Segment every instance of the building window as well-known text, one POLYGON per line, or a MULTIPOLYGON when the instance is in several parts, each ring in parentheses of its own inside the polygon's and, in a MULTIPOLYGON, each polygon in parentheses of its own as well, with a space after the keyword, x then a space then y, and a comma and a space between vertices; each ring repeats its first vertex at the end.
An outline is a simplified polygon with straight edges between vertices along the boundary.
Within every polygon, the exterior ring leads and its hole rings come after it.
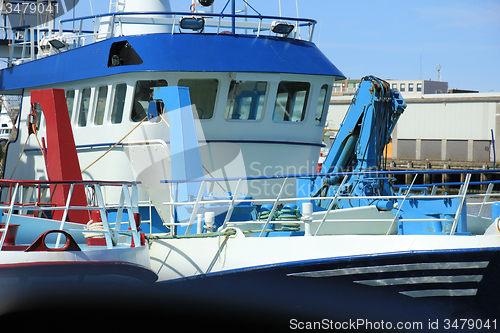
POLYGON ((102 86, 98 88, 98 95, 96 101, 94 123, 96 125, 102 125, 103 123, 105 109, 108 90, 108 86, 102 86))
POLYGON ((111 123, 114 124, 121 123, 122 121, 124 107, 125 103, 125 99, 127 90, 127 86, 125 83, 121 83, 116 85, 115 90, 113 105, 111 116, 111 123))
POLYGON ((417 92, 421 92, 422 90, 422 85, 423 84, 419 83, 417 85, 417 92))
POLYGON ((261 119, 263 112, 265 95, 267 86, 267 82, 263 81, 236 81, 231 81, 225 112, 225 119, 256 120, 261 119))
POLYGON ((413 83, 409 83, 408 86, 408 90, 409 92, 413 92, 414 87, 413 83))
POLYGON ((82 90, 81 97, 80 108, 78 120, 78 126, 83 127, 87 126, 87 118, 89 110, 90 104, 91 90, 90 88, 86 88, 82 90))
POLYGON ((210 119, 213 117, 215 106, 218 88, 218 79, 182 79, 178 81, 178 86, 187 87, 189 88, 190 99, 192 104, 195 105, 196 109, 199 119, 210 119))
POLYGON ((132 121, 137 122, 141 121, 146 117, 149 106, 149 102, 152 100, 153 90, 156 87, 167 86, 167 82, 164 80, 143 80, 135 82, 136 84, 134 96, 134 100, 132 108, 131 117, 132 121))
POLYGON ((273 117, 273 120, 278 121, 299 122, 304 121, 308 96, 310 88, 310 83, 304 82, 299 82, 281 81, 278 87, 273 117))
POLYGON ((403 92, 405 91, 405 83, 401 83, 400 86, 400 91, 403 92))
POLYGON ((393 83, 392 86, 392 90, 394 91, 398 91, 397 84, 398 83, 393 83))

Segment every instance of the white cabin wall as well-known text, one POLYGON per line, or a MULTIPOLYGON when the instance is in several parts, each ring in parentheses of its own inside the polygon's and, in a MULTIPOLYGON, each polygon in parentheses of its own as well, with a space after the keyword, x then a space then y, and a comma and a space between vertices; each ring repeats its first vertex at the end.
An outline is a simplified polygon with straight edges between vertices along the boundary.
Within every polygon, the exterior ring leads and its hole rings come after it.
MULTIPOLYGON (((216 142, 209 143, 209 150, 224 153, 226 141, 234 141, 242 153, 243 166, 227 170, 222 176, 232 177, 274 175, 315 172, 319 155, 320 146, 310 145, 297 145, 292 143, 320 143, 324 127, 314 123, 319 91, 324 84, 331 84, 334 77, 306 75, 251 73, 185 73, 181 72, 167 73, 147 72, 149 73, 132 73, 63 84, 51 88, 75 89, 74 106, 71 119, 74 137, 79 155, 80 169, 85 169, 138 124, 129 119, 137 80, 152 80, 165 79, 170 87, 177 84, 180 79, 188 79, 213 78, 218 80, 218 90, 213 119, 200 119, 198 128, 203 129, 202 137, 216 142), (224 117, 230 81, 235 78, 239 80, 264 81, 268 82, 263 115, 260 120, 228 120, 224 117), (307 112, 303 122, 279 122, 272 119, 277 88, 280 81, 301 81, 310 82, 311 86, 307 104, 307 112), (121 124, 111 124, 110 116, 116 85, 124 82, 127 86, 126 100, 121 124), (103 125, 94 125, 97 92, 97 88, 107 84, 108 90, 103 125), (90 106, 86 126, 82 127, 78 125, 82 88, 91 88, 90 106), (95 147, 104 143, 109 145, 95 147)), ((123 152, 123 147, 117 146, 89 168, 83 174, 83 179, 114 180, 135 180, 130 162, 123 152)), ((22 159, 24 165, 22 173, 27 178, 46 178, 45 167, 36 140, 30 138, 27 148, 29 152, 22 159), (31 170, 37 170, 34 175, 31 170)), ((144 140, 144 133, 148 133, 149 138, 163 138, 168 141, 168 133, 159 132, 153 124, 145 122, 124 140, 144 140)), ((29 93, 23 102, 21 126, 25 126, 30 109, 29 93)), ((263 195, 263 191, 254 185, 249 194, 263 195)), ((214 161, 207 161, 206 166, 210 172, 218 171, 212 168, 214 161)), ((22 130, 18 142, 24 142, 27 132, 22 130)), ((45 136, 44 125, 38 132, 39 137, 45 136)), ((14 158, 9 157, 9 163, 15 163, 14 158)), ((271 198, 278 193, 268 193, 271 198)), ((289 186, 290 195, 294 194, 289 186)))

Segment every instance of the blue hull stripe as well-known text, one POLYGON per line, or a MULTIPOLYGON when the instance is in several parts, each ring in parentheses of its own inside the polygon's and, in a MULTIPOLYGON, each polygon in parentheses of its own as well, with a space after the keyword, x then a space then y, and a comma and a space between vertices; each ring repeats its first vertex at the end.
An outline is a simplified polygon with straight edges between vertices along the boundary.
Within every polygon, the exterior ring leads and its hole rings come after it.
MULTIPOLYGON (((267 144, 288 145, 311 146, 324 147, 324 144, 313 143, 303 142, 291 142, 275 141, 253 140, 206 140, 201 143, 234 143, 257 144, 267 144)), ((76 148, 78 149, 83 149, 103 147, 109 147, 115 145, 115 143, 101 143, 97 144, 77 145, 76 148)), ((39 151, 39 148, 31 148, 29 149, 25 149, 25 151, 39 151)), ((120 143, 116 146, 122 146, 122 143, 120 143)), ((166 142, 168 145, 169 141, 166 142)))

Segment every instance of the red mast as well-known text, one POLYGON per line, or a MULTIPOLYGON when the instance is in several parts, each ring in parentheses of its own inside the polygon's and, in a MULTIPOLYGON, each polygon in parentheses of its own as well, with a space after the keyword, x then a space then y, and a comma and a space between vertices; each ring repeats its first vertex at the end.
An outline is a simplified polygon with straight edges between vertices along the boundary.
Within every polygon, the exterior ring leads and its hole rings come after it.
MULTIPOLYGON (((46 160, 47 172, 50 181, 81 181, 82 179, 77 153, 68 112, 64 90, 60 89, 45 89, 31 91, 31 104, 37 103, 39 104, 46 119, 46 129, 47 141, 46 160)), ((52 194, 52 198, 51 202, 57 206, 65 206, 70 188, 69 184, 50 185, 50 190, 52 194)), ((73 206, 87 206, 87 201, 83 185, 75 185, 70 205, 73 206)), ((86 210, 69 210, 67 220, 72 222, 83 223, 87 223, 90 219, 90 213, 86 210)), ((62 220, 63 210, 55 210, 52 215, 54 219, 62 220)))

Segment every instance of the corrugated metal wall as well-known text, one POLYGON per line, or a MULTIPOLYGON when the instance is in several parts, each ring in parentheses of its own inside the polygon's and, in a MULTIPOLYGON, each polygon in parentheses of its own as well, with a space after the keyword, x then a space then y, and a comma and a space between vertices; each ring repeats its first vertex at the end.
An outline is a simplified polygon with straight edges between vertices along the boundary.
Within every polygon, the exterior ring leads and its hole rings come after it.
MULTIPOLYGON (((493 161, 492 142, 492 129, 495 140, 500 139, 500 93, 483 93, 479 94, 429 94, 409 97, 405 97, 408 106, 405 112, 401 117, 393 133, 392 154, 392 159, 460 161, 489 162, 493 161)), ((341 97, 332 97, 328 117, 328 128, 338 129, 348 108, 352 96, 343 96, 341 97)), ((500 160, 500 140, 495 145, 497 155, 500 160)))

